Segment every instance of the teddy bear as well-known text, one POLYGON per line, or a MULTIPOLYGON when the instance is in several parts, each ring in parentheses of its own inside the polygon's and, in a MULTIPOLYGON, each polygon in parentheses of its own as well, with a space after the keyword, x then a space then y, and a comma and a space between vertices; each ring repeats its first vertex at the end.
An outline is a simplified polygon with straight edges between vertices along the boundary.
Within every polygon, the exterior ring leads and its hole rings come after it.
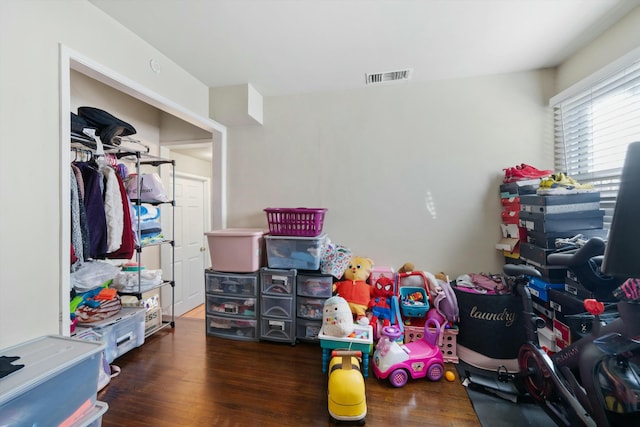
POLYGON ((356 322, 365 325, 369 323, 366 313, 372 295, 371 288, 367 281, 372 271, 374 264, 371 259, 359 256, 353 256, 350 261, 341 281, 334 283, 333 288, 333 293, 342 297, 347 301, 356 322))

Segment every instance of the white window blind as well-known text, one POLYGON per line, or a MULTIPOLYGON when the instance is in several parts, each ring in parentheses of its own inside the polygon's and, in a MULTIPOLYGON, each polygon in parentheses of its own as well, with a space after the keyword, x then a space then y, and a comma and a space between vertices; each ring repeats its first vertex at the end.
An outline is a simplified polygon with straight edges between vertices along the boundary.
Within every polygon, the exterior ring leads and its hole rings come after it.
POLYGON ((554 111, 555 167, 556 172, 564 172, 572 178, 583 184, 591 183, 601 196, 601 208, 605 210, 605 229, 610 224, 620 180, 620 175, 628 144, 635 141, 640 141, 640 60, 635 60, 620 70, 609 75, 577 93, 552 105, 554 111))

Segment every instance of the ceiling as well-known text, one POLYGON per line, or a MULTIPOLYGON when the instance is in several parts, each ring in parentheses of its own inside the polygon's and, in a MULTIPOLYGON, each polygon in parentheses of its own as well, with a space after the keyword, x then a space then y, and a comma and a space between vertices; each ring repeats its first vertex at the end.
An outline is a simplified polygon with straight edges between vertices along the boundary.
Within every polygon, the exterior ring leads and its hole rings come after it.
MULTIPOLYGON (((516 72, 557 66, 616 22, 638 4, 637 0, 88 0, 118 21, 209 87, 229 86, 249 83, 265 97, 324 91, 346 90, 365 87, 365 74, 411 69, 411 81, 425 81, 516 72)), ((160 72, 163 65, 161 60, 153 57, 160 72)))

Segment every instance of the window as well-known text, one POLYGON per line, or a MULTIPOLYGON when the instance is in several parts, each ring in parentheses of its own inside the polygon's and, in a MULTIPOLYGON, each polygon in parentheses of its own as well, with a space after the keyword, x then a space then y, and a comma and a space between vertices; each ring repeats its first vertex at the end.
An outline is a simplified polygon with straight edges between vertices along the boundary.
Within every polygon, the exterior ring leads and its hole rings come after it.
POLYGON ((554 136, 555 142, 554 167, 557 172, 562 171, 582 184, 591 183, 601 196, 601 208, 605 210, 605 229, 610 224, 620 179, 620 175, 628 143, 640 140, 640 58, 628 62, 625 66, 607 74, 587 87, 574 92, 571 96, 556 96, 551 102, 554 113, 554 136))

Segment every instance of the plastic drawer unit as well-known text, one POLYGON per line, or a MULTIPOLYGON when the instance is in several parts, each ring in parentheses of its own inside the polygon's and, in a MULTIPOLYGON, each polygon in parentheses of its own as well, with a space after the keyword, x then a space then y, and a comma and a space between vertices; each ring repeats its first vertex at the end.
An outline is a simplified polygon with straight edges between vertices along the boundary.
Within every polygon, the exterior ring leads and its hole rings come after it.
POLYGON ((3 377, 0 381, 0 426, 51 426, 74 421, 84 407, 91 408, 96 405, 99 372, 101 360, 101 354, 105 347, 104 343, 80 340, 58 336, 45 336, 8 348, 0 350, 0 356, 17 359, 11 362, 14 366, 23 365, 23 367, 3 377))
POLYGON ((243 319, 221 316, 207 314, 206 317, 207 322, 206 331, 207 335, 216 336, 231 339, 257 341, 258 336, 257 329, 257 319, 243 319))
POLYGON ((311 274, 304 274, 298 273, 296 280, 296 294, 299 296, 313 297, 326 299, 332 296, 333 277, 329 275, 311 274))
POLYGON ((106 344, 105 357, 108 363, 112 363, 116 358, 143 344, 145 339, 145 322, 146 308, 142 307, 123 307, 121 311, 116 315, 102 321, 82 325, 92 327, 94 331, 101 335, 101 341, 106 344))
POLYGON ((311 341, 317 342, 319 331, 322 325, 322 314, 325 300, 332 296, 333 276, 314 273, 302 273, 298 272, 296 279, 296 335, 298 340, 311 341))
POLYGON ((260 270, 261 293, 260 314, 260 339, 264 340, 288 342, 295 346, 296 340, 296 330, 295 325, 296 317, 294 308, 296 289, 296 281, 297 271, 294 269, 276 269, 264 268, 260 270))
POLYGON ((208 335, 231 339, 257 341, 259 337, 258 327, 259 305, 258 290, 259 275, 258 271, 251 273, 227 273, 209 269, 205 271, 206 315, 207 322, 206 331, 208 335))
POLYGON ((258 277, 257 273, 243 274, 235 274, 221 272, 209 269, 205 271, 205 290, 207 294, 223 294, 235 296, 248 296, 253 297, 257 296, 257 291, 258 277))
POLYGON ((311 341, 318 342, 318 336, 322 326, 322 321, 317 321, 307 320, 303 318, 296 318, 296 337, 298 340, 311 341))
POLYGON ((243 297, 220 296, 207 294, 206 297, 207 307, 206 312, 212 314, 223 314, 232 315, 240 317, 255 318, 257 313, 256 310, 256 298, 252 297, 242 298, 243 297))

